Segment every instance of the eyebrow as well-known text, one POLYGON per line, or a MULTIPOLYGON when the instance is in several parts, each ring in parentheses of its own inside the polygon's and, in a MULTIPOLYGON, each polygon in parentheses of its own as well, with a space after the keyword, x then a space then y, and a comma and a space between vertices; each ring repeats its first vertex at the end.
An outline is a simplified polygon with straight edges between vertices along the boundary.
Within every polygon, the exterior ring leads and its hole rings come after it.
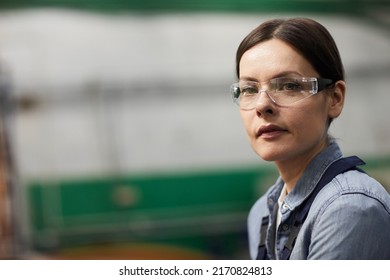
MULTIPOLYGON (((302 75, 302 74, 295 71, 283 71, 271 76, 269 80, 271 80, 275 78, 285 77, 292 76, 297 76, 301 77, 302 75)), ((255 82, 259 82, 259 80, 250 76, 242 76, 244 77, 240 77, 239 80, 251 81, 255 82)))

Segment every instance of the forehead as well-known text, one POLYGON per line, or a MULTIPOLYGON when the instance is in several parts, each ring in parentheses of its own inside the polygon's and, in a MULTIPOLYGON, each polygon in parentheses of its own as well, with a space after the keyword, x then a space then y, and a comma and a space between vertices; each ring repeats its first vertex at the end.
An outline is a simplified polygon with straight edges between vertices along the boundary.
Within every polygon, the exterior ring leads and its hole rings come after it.
POLYGON ((244 53, 240 62, 240 79, 244 79, 248 78, 260 81, 265 81, 275 77, 279 77, 284 73, 295 73, 301 76, 318 76, 318 74, 307 60, 291 46, 280 40, 276 39, 272 39, 261 43, 253 47, 244 53))

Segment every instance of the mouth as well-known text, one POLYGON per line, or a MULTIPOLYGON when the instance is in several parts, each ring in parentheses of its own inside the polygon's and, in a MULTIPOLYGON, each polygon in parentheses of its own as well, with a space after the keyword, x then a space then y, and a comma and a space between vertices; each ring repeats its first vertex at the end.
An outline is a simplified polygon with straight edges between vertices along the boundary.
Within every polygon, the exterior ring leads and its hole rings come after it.
POLYGON ((276 125, 270 124, 269 125, 265 125, 260 127, 256 134, 256 138, 271 139, 275 138, 287 132, 287 130, 280 127, 276 125))

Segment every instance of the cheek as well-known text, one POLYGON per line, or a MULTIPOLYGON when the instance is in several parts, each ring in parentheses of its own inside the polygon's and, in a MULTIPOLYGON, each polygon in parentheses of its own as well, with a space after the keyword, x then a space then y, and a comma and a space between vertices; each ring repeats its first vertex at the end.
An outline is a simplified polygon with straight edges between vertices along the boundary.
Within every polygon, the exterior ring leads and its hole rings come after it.
POLYGON ((252 130, 253 122, 254 119, 253 114, 251 111, 240 111, 240 115, 241 119, 246 131, 247 131, 249 137, 251 135, 249 135, 252 130))
POLYGON ((299 132, 303 137, 308 136, 314 134, 319 134, 321 137, 327 129, 327 121, 328 117, 323 102, 317 106, 310 106, 302 108, 295 108, 295 110, 291 111, 289 115, 291 115, 286 117, 287 121, 289 121, 292 126, 292 128, 295 132, 299 132))

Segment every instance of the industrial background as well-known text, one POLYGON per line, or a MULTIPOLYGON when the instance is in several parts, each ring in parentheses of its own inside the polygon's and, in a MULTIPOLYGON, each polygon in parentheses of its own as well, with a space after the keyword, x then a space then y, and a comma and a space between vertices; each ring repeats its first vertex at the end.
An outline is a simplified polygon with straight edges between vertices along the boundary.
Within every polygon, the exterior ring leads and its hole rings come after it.
POLYGON ((390 1, 306 0, 250 0, 168 1, 146 0, 140 1, 110 0, 1 0, 0 8, 0 258, 45 259, 248 259, 246 217, 252 204, 276 179, 277 173, 273 165, 260 160, 250 148, 237 108, 230 99, 229 86, 235 81, 234 70, 235 52, 241 40, 260 23, 270 18, 311 17, 327 27, 336 40, 345 66, 347 79, 347 100, 343 115, 332 124, 331 133, 338 141, 346 155, 357 154, 367 161, 366 171, 383 183, 384 187, 390 187, 390 126, 388 105, 390 101, 390 1))

